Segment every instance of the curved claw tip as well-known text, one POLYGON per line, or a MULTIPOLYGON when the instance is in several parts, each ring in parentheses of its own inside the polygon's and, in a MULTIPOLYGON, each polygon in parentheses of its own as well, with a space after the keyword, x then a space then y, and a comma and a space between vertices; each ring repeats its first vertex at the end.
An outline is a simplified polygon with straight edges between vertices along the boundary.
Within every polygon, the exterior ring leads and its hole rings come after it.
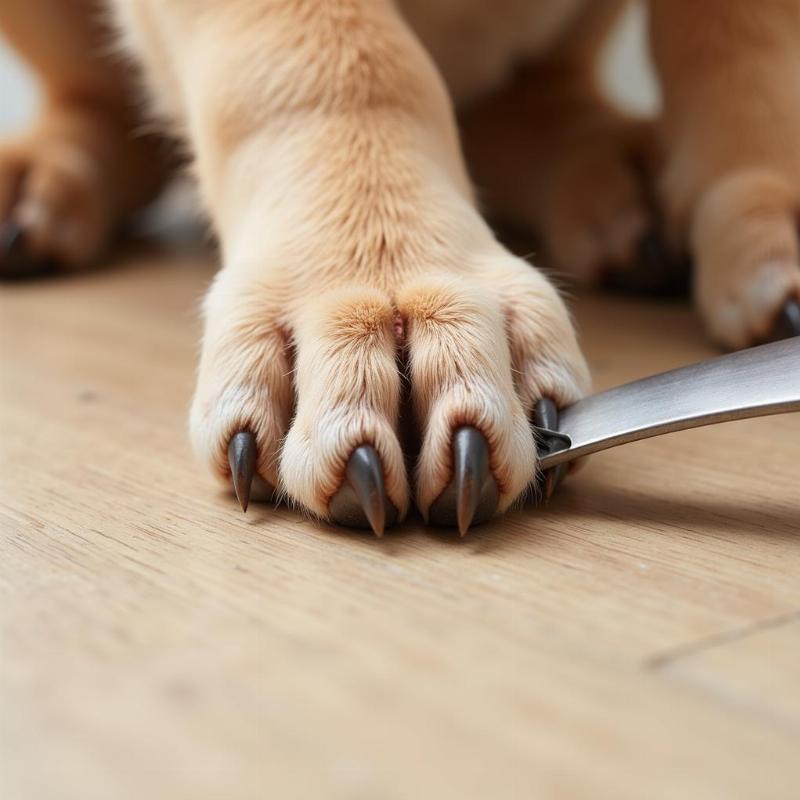
POLYGON ((330 509, 333 519, 339 524, 351 527, 370 527, 377 537, 382 537, 387 525, 393 523, 397 515, 396 510, 386 496, 382 465, 377 451, 370 445, 361 445, 354 450, 347 464, 345 483, 331 500, 330 509))
POLYGON ((254 435, 246 430, 233 435, 228 447, 228 457, 234 490, 243 512, 246 512, 249 504, 255 472, 257 453, 257 447, 254 435))
POLYGON ((449 526, 456 525, 462 538, 466 535, 472 525, 490 518, 495 513, 499 500, 499 490, 490 470, 489 447, 484 435, 474 427, 462 427, 455 432, 453 439, 454 474, 450 483, 430 508, 430 519, 436 524, 449 526))
POLYGON ((463 538, 467 533, 476 513, 481 497, 481 488, 489 475, 489 450, 484 436, 476 429, 468 427, 459 429, 455 434, 453 442, 454 466, 454 478, 456 497, 456 511, 459 534, 463 538))
POLYGON ((371 446, 364 445, 357 448, 352 455, 348 463, 347 472, 347 477, 350 484, 358 498, 362 509, 375 535, 380 537, 384 534, 386 519, 386 509, 384 501, 384 492, 382 468, 378 454, 371 446))

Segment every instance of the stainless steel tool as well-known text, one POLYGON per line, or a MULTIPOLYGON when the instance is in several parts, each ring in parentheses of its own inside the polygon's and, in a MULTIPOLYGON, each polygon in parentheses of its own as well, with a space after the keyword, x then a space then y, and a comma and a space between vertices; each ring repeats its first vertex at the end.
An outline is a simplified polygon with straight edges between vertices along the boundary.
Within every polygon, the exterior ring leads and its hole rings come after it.
POLYGON ((540 466, 545 470, 586 455, 627 443, 676 431, 739 419, 800 411, 800 336, 748 349, 642 379, 587 397, 560 411, 556 431, 539 427, 535 429, 540 441, 540 466))

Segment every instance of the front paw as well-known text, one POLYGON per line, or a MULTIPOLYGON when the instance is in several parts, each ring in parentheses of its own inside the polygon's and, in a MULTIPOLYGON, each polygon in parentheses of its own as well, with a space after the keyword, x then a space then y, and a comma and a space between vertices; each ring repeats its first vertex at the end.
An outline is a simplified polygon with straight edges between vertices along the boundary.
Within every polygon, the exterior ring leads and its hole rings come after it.
POLYGON ((111 223, 107 209, 108 205, 95 159, 82 147, 69 142, 34 139, 0 149, 0 277, 25 277, 47 271, 56 265, 74 268, 88 263, 99 253, 107 238, 111 223))
POLYGON ((154 137, 133 134, 124 109, 66 100, 47 109, 33 130, 18 139, 0 144, 0 278, 25 278, 56 270, 76 270, 91 266, 104 251, 124 217, 153 198, 159 190, 165 175, 164 157, 154 137))
POLYGON ((780 173, 766 170, 753 170, 734 173, 714 183, 701 197, 696 206, 691 228, 691 245, 695 260, 695 297, 702 315, 711 333, 724 347, 739 348, 772 338, 800 334, 800 247, 798 243, 797 221, 800 196, 791 182, 783 178, 780 173))
POLYGON ((658 159, 654 128, 646 122, 621 119, 601 136, 593 136, 590 141, 564 145, 551 168, 551 190, 542 220, 542 233, 547 254, 554 268, 584 285, 601 286, 640 295, 672 296, 686 293, 689 273, 685 262, 674 254, 667 245, 653 179, 658 159))
POLYGON ((192 411, 192 431, 196 450, 222 481, 241 480, 241 461, 231 457, 230 441, 245 431, 254 450, 251 469, 263 486, 274 487, 288 500, 321 519, 370 527, 377 533, 407 513, 413 498, 423 517, 437 523, 457 524, 464 533, 470 524, 506 510, 530 487, 536 475, 536 447, 529 423, 537 400, 551 397, 559 407, 571 403, 588 389, 588 373, 562 301, 541 274, 493 244, 490 252, 459 268, 401 275, 390 285, 365 279, 333 285, 308 283, 302 288, 283 281, 235 277, 234 271, 221 271, 206 303, 207 325, 198 388, 192 411), (404 382, 410 396, 416 440, 404 454, 399 433, 404 382), (418 453, 411 482, 406 471, 409 452, 418 453))

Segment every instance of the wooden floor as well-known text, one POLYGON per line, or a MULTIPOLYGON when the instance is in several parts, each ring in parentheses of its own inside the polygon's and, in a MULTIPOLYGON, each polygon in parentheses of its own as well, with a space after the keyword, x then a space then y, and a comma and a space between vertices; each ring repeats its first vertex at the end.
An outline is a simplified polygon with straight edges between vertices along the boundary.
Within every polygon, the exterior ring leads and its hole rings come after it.
MULTIPOLYGON (((545 510, 528 508, 473 532, 465 542, 409 523, 382 539, 309 523, 289 511, 257 506, 246 516, 193 465, 185 431, 199 332, 196 308, 212 269, 196 257, 138 255, 106 271, 67 280, 0 286, 0 525, 2 529, 0 677, 0 795, 4 800, 272 798, 649 798, 798 798, 800 781, 800 414, 731 424, 650 440, 596 456, 545 510)), ((714 354, 687 307, 607 298, 583 298, 574 304, 599 389, 714 354)))

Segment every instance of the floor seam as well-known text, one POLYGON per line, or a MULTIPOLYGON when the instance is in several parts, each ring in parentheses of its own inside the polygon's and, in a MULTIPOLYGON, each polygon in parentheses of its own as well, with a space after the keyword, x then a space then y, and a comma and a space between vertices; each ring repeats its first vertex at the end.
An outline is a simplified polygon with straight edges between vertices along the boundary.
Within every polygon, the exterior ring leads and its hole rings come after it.
POLYGON ((800 621, 800 609, 785 613, 724 632, 706 637, 656 654, 645 659, 644 666, 645 670, 656 671, 662 669, 686 657, 723 645, 742 640, 754 634, 773 629, 793 622, 800 621))

